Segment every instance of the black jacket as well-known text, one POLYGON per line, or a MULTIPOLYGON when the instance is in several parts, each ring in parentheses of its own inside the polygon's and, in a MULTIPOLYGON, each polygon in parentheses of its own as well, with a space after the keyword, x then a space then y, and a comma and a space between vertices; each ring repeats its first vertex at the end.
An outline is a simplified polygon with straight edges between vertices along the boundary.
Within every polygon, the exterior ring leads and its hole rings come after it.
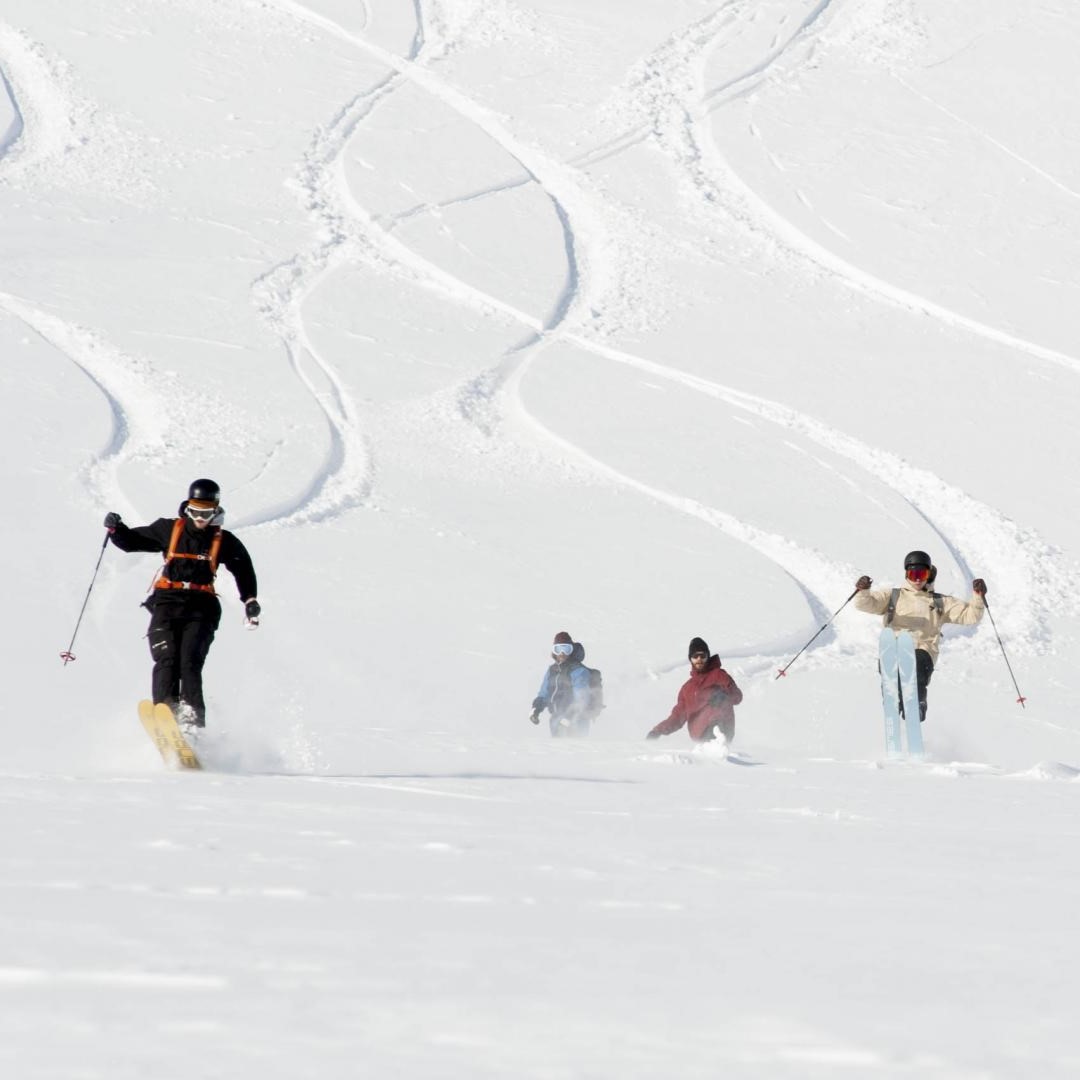
MULTIPOLYGON (((112 543, 125 552, 154 552, 165 554, 170 544, 175 518, 159 518, 150 525, 133 527, 120 523, 111 535, 112 543)), ((218 557, 219 565, 228 569, 234 576, 241 600, 246 600, 257 596, 257 580, 251 559, 242 542, 232 532, 221 530, 221 544, 218 557)), ((163 568, 163 575, 174 581, 188 581, 194 584, 211 584, 213 579, 209 562, 195 559, 175 559, 163 568)), ((188 554, 208 554, 214 531, 211 527, 198 532, 190 521, 186 520, 175 550, 188 554)), ((169 598, 208 598, 209 594, 197 591, 169 590, 169 598)))

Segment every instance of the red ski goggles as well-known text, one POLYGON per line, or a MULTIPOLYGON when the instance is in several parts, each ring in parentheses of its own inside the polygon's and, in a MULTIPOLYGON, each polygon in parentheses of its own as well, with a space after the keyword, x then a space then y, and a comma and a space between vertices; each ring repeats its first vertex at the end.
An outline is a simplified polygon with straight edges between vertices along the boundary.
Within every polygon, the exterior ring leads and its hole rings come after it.
POLYGON ((921 583, 929 580, 930 574, 930 568, 921 566, 914 566, 907 569, 906 574, 907 579, 915 583, 921 583))

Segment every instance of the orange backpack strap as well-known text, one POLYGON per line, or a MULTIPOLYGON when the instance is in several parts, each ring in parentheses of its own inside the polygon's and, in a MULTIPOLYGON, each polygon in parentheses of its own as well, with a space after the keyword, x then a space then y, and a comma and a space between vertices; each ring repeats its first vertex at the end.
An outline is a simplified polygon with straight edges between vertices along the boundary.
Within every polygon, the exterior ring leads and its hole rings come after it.
MULTIPOLYGON (((215 527, 208 555, 181 553, 176 551, 185 523, 182 517, 174 520, 168 548, 164 555, 163 571, 173 559, 195 559, 201 561, 209 561, 212 575, 216 577, 223 530, 219 527, 215 527)), ((161 573, 154 584, 154 588, 167 589, 186 589, 214 593, 214 584, 195 584, 187 582, 175 582, 161 573)))
POLYGON ((182 518, 177 518, 174 521, 168 548, 164 556, 164 560, 166 564, 176 556, 176 548, 184 526, 184 522, 182 518))

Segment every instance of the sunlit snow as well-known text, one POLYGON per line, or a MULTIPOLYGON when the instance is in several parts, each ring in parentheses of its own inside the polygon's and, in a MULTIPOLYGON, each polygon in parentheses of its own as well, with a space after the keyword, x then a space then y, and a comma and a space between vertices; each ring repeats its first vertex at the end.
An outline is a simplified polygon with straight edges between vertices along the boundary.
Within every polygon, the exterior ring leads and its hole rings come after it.
POLYGON ((4 0, 0 5, 0 531, 7 568, 0 765, 0 1073, 17 1080, 246 1078, 1061 1077, 1077 1074, 1080 730, 1074 696, 1080 506, 1073 493, 1080 394, 1080 115, 1076 103, 1080 10, 1065 0, 170 0, 4 0), (221 575, 225 616, 206 669, 209 715, 202 774, 167 771, 135 717, 151 674, 141 602, 157 560, 107 548, 68 665, 63 663, 112 509, 133 525, 170 515, 195 477, 212 476, 259 573, 262 626, 247 634, 231 577, 221 575), (925 762, 886 761, 876 666, 877 621, 844 604, 860 574, 897 585, 910 548, 932 552, 941 590, 967 599, 973 576, 986 578, 994 624, 947 630, 930 693, 925 762), (706 638, 745 693, 730 754, 677 735, 644 741, 676 700, 691 636, 706 638), (603 672, 607 707, 589 740, 555 740, 527 718, 557 631, 568 630, 603 672), (828 622, 783 680, 774 676, 828 622))

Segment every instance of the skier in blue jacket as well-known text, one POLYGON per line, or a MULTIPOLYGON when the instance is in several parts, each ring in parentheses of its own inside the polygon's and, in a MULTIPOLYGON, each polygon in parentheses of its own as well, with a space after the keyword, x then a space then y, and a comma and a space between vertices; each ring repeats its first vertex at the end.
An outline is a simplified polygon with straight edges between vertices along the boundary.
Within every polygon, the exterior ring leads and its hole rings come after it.
POLYGON ((549 724, 552 737, 588 736, 592 724, 602 707, 599 690, 595 682, 597 674, 583 664, 585 653, 583 645, 574 642, 569 633, 562 631, 555 635, 552 650, 553 662, 546 671, 538 694, 532 704, 531 723, 539 724, 543 709, 550 709, 549 724))

